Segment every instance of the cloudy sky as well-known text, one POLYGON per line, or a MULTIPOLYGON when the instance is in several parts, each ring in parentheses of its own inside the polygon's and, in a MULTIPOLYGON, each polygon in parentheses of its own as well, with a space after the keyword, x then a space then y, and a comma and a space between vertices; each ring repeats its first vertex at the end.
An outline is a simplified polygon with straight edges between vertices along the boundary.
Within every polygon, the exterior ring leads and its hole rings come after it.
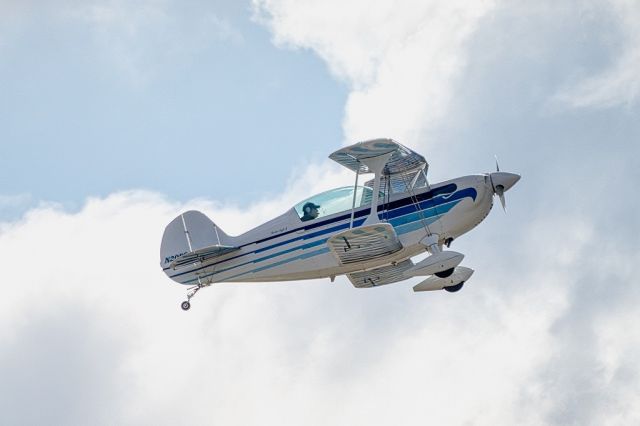
POLYGON ((274 0, 233 1, 119 0, 1 0, 0 7, 0 256, 4 261, 0 302, 0 414, 6 424, 315 424, 624 425, 640 423, 640 292, 634 268, 640 261, 640 221, 637 183, 640 177, 640 4, 636 0, 516 1, 405 1, 401 2, 274 0), (240 233, 280 213, 307 196, 333 186, 350 183, 352 177, 325 157, 340 146, 375 137, 392 137, 427 156, 432 182, 493 169, 496 153, 503 169, 522 174, 522 181, 507 194, 508 214, 495 209, 480 227, 454 243, 476 273, 460 293, 413 294, 413 281, 366 290, 353 289, 346 279, 270 284, 218 285, 199 293, 188 314, 178 309, 186 290, 167 279, 157 264, 163 226, 184 209, 199 208, 230 234, 240 233))

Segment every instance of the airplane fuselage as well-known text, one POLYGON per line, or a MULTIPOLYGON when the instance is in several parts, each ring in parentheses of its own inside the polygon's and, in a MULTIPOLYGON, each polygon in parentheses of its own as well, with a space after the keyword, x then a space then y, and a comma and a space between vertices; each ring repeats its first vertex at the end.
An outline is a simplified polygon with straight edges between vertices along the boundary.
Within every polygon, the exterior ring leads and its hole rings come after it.
POLYGON ((294 209, 244 234, 233 238, 233 243, 239 250, 217 257, 205 263, 184 267, 176 270, 163 266, 165 273, 175 281, 187 285, 207 284, 221 282, 268 282, 325 278, 373 268, 401 261, 425 252, 425 246, 419 242, 428 234, 437 234, 441 244, 448 239, 455 239, 474 228, 487 216, 493 205, 493 190, 487 174, 465 176, 408 192, 393 194, 388 198, 379 200, 377 210, 379 221, 392 224, 403 248, 399 251, 387 257, 353 265, 341 265, 325 243, 332 236, 347 229, 361 227, 370 212, 370 207, 356 208, 353 213, 349 210, 303 223, 294 209))

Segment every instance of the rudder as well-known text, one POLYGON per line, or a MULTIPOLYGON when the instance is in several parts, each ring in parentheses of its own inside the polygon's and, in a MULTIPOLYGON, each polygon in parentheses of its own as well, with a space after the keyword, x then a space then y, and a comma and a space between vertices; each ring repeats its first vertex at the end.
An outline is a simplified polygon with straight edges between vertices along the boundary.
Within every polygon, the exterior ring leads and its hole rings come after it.
POLYGON ((211 246, 216 245, 232 245, 231 238, 218 227, 205 215, 198 211, 192 210, 179 215, 166 226, 161 243, 160 254, 160 264, 163 268, 167 268, 175 259, 187 253, 211 246))

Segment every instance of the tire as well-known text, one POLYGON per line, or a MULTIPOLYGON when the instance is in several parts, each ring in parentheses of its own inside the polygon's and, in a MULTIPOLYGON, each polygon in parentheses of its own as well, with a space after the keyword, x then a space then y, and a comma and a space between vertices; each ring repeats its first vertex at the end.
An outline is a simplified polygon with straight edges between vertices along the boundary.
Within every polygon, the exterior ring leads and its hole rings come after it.
POLYGON ((435 273, 436 276, 440 278, 446 278, 452 275, 454 271, 455 268, 451 268, 440 272, 435 273))
POLYGON ((190 303, 187 301, 185 301, 181 303, 181 306, 182 310, 186 311, 190 309, 190 303))
POLYGON ((448 292, 453 293, 458 291, 463 288, 464 282, 462 282, 456 285, 445 287, 443 288, 448 292))

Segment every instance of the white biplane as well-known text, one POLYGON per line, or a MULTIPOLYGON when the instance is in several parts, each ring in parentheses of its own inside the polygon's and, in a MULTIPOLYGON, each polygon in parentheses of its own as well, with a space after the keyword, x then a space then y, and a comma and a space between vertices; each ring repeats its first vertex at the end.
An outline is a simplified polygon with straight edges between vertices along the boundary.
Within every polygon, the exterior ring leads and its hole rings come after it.
POLYGON ((188 211, 175 218, 165 229, 160 250, 160 264, 165 273, 174 281, 191 287, 181 308, 188 311, 191 298, 202 288, 221 282, 266 282, 325 278, 333 280, 344 273, 356 288, 367 288, 398 282, 415 277, 429 277, 412 288, 416 292, 437 290, 458 291, 473 273, 472 269, 460 265, 464 254, 449 250, 452 241, 476 226, 487 216, 493 205, 493 196, 497 195, 505 208, 504 194, 521 178, 517 174, 501 172, 496 162, 496 172, 466 176, 431 185, 427 181, 428 164, 423 156, 390 139, 377 139, 350 145, 331 154, 330 158, 355 172, 355 185, 331 190, 302 201, 283 214, 239 236, 227 235, 205 215, 197 211, 188 211), (359 187, 358 179, 361 174, 374 174, 373 179, 359 187), (411 258, 427 251, 427 257, 415 264, 411 258))

